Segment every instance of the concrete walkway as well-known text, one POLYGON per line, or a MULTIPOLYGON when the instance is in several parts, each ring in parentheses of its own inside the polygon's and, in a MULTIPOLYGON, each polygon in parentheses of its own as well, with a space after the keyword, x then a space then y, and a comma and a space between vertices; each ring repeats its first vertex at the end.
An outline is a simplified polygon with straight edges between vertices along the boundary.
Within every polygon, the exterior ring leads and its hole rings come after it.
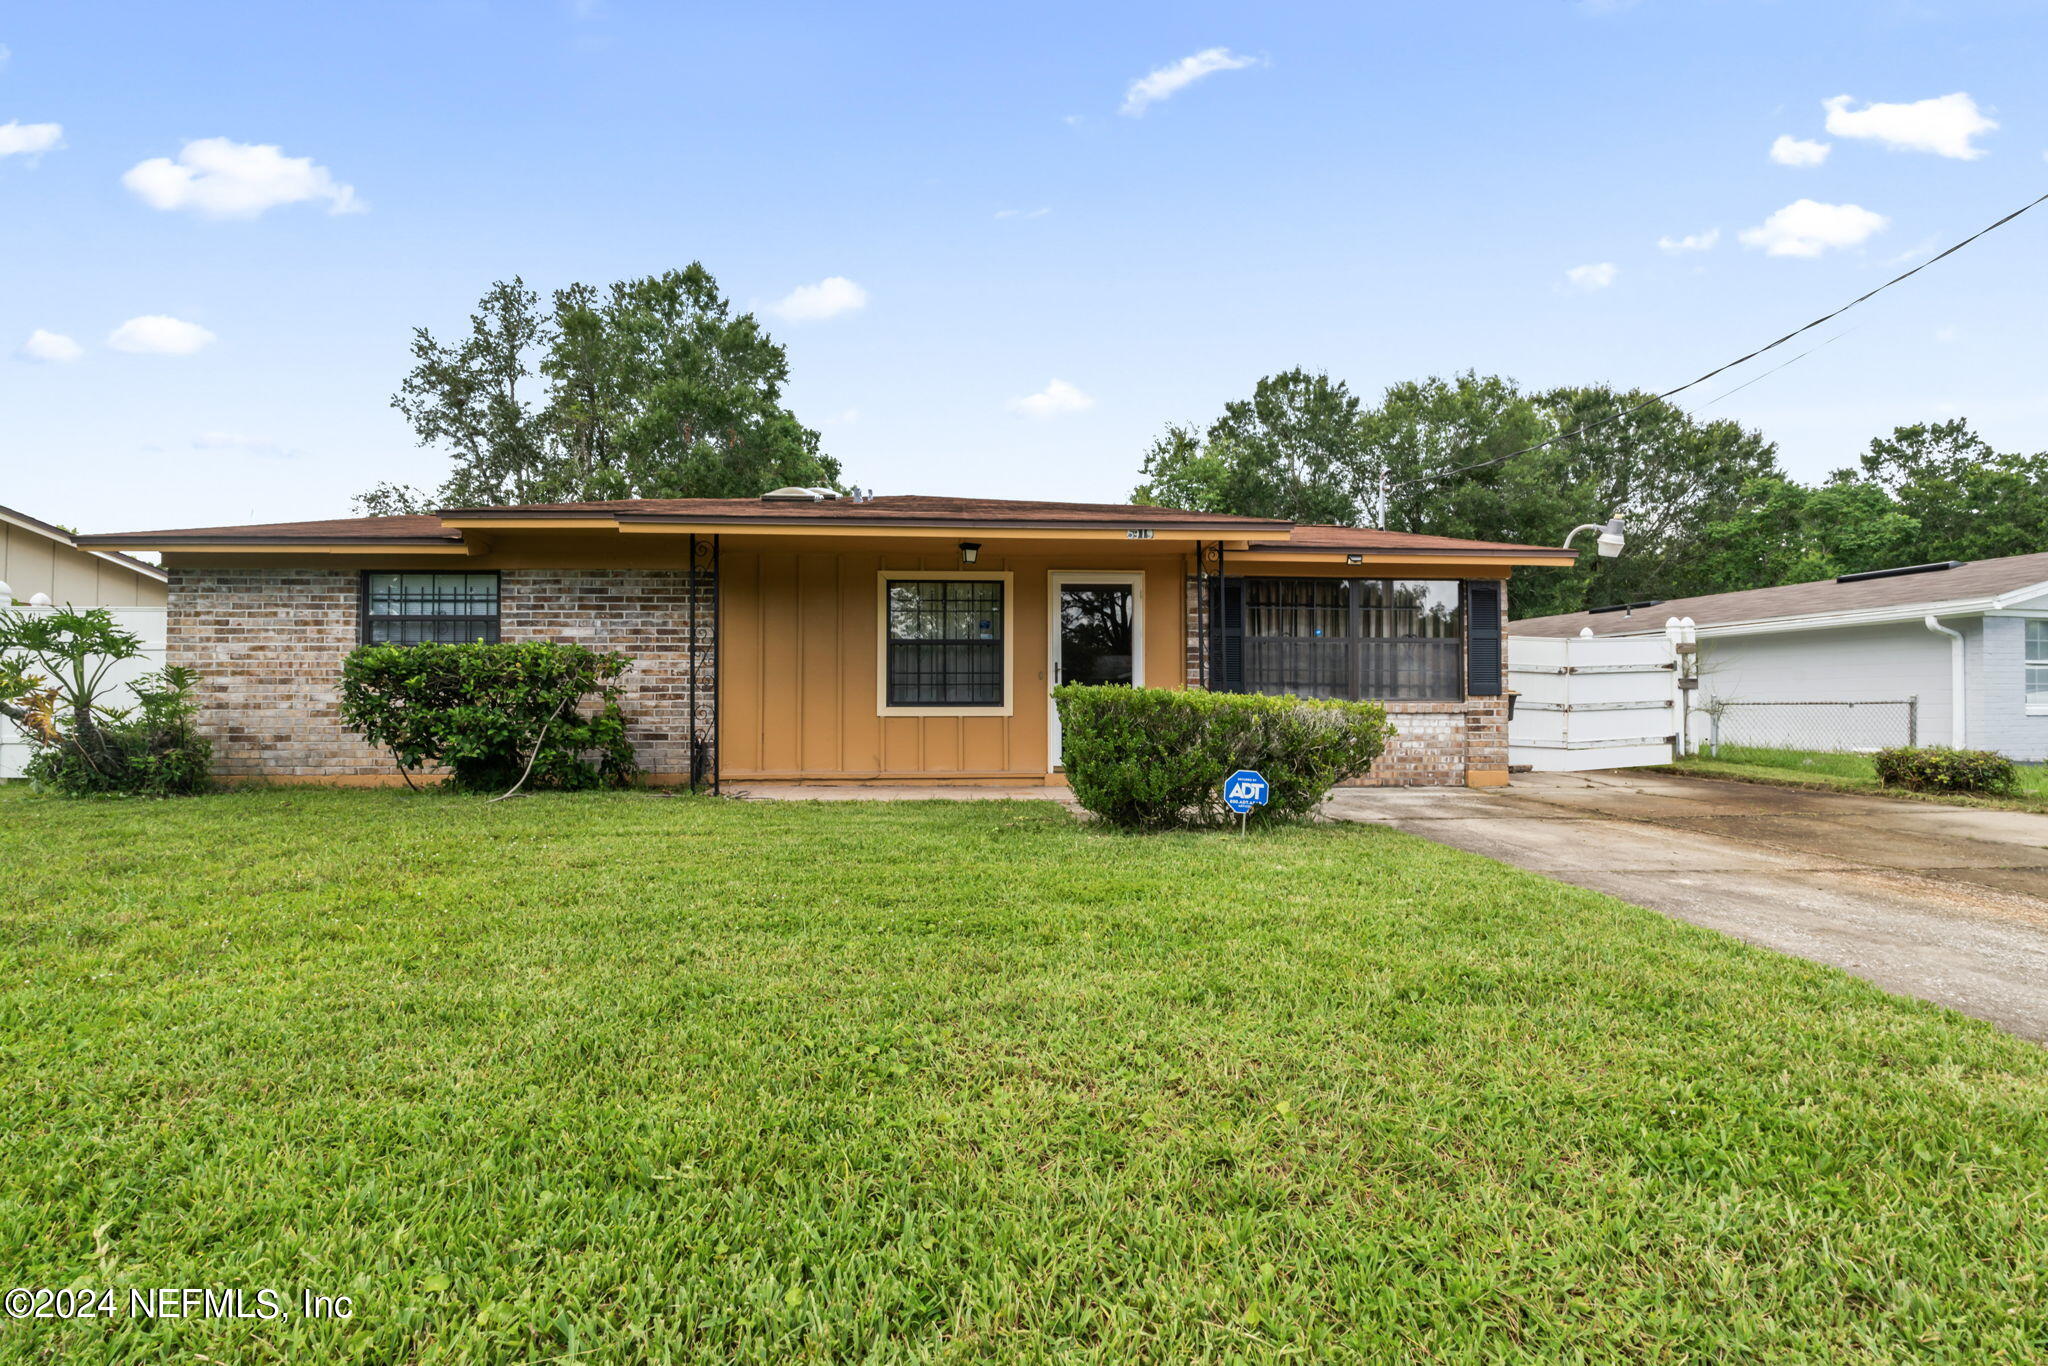
POLYGON ((1382 823, 1854 973, 1890 991, 1935 1001, 2038 1041, 2048 1041, 2048 816, 1617 770, 1584 774, 1519 775, 1506 789, 1351 789, 1338 792, 1324 808, 1331 818, 1382 823))

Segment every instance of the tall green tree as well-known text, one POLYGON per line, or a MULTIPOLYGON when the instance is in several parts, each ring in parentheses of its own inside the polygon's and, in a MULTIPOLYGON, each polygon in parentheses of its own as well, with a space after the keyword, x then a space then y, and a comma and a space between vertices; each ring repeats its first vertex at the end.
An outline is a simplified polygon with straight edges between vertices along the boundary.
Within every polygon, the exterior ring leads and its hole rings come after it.
POLYGON ((1297 369, 1260 379, 1250 398, 1231 402, 1200 436, 1190 426, 1170 426, 1144 457, 1142 485, 1133 493, 1138 502, 1315 523, 1346 523, 1357 518, 1361 493, 1362 405, 1343 382, 1297 369))
MULTIPOLYGON (((1990 558, 2048 551, 2048 453, 2024 454, 1997 451, 1960 418, 1932 425, 1920 424, 1895 428, 1891 436, 1874 439, 1860 461, 1860 477, 1887 492, 1899 512, 1911 520, 1914 532, 1897 547, 1903 562, 1990 558)), ((1841 471, 1836 479, 1850 478, 1850 471, 1841 471)))
POLYGON ((422 511, 435 507, 652 497, 750 497, 784 485, 838 487, 841 469, 781 400, 789 374, 786 352, 749 313, 735 314, 708 271, 695 262, 685 269, 597 287, 576 283, 554 293, 549 307, 518 278, 490 286, 462 339, 444 343, 423 327, 413 333, 413 368, 392 400, 423 444, 445 450, 454 466, 435 492, 382 484, 355 500, 369 514, 422 511))
POLYGON ((1361 405, 1341 382, 1293 371, 1261 381, 1252 399, 1233 404, 1201 434, 1186 425, 1169 428, 1147 454, 1139 499, 1206 510, 1533 544, 1558 544, 1573 526, 1619 515, 1630 525, 1630 551, 1615 561, 1586 556, 1574 569, 1533 571, 1516 584, 1516 615, 1540 615, 1602 602, 1717 591, 1723 586, 1707 573, 1707 526, 1740 516, 1763 491, 1752 483, 1778 475, 1774 446, 1730 422, 1701 422, 1671 405, 1596 385, 1525 394, 1509 379, 1472 373, 1396 383, 1371 408, 1361 405))

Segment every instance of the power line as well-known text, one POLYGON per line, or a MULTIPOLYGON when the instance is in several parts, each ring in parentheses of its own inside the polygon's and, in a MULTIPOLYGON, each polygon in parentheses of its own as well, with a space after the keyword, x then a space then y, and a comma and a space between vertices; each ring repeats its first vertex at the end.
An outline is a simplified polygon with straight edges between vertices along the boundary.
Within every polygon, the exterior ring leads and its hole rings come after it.
POLYGON ((1753 377, 1724 391, 1699 406, 1709 407, 1807 357, 1861 328, 1859 326, 1847 328, 1824 341, 1753 377))
POLYGON ((1649 397, 1642 402, 1518 450, 1469 464, 1382 484, 1381 521, 1385 520, 1384 494, 1391 489, 1439 479, 1504 462, 1620 420, 1685 391, 1768 352, 1833 319, 1956 252, 2048 200, 2045 193, 1926 260, 1831 311, 1738 358, 1721 365, 1689 381, 1649 397))

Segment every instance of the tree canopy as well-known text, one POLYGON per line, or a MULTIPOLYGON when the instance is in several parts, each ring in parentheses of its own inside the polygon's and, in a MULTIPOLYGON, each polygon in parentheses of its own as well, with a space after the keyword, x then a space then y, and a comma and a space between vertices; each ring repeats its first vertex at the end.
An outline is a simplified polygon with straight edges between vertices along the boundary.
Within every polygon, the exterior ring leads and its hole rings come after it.
POLYGON ((577 283, 555 292, 548 308, 520 278, 495 283, 483 294, 465 337, 446 343, 422 326, 413 332, 413 368, 392 400, 423 444, 443 450, 454 463, 449 477, 434 493, 383 483, 355 500, 370 515, 441 507, 645 497, 751 497, 783 485, 839 487, 840 466, 819 450, 819 437, 781 403, 789 372, 786 353, 749 313, 735 314, 708 271, 695 262, 685 269, 596 287, 577 283))
POLYGON ((1175 423, 1146 452, 1137 500, 1202 510, 1536 544, 1559 544, 1573 526, 1623 517, 1629 548, 1615 560, 1585 555, 1574 569, 1534 571, 1517 579, 1515 614, 1530 617, 1616 602, 1723 592, 1932 560, 1986 558, 2048 549, 2048 456, 1999 453, 1960 420, 1906 427, 1874 440, 1858 464, 1810 487, 1786 476, 1769 439, 1732 421, 1706 421, 1643 393, 1595 385, 1525 393, 1509 379, 1472 373, 1398 382, 1368 407, 1342 381, 1296 369, 1260 380, 1251 399, 1230 404, 1207 428, 1175 423))

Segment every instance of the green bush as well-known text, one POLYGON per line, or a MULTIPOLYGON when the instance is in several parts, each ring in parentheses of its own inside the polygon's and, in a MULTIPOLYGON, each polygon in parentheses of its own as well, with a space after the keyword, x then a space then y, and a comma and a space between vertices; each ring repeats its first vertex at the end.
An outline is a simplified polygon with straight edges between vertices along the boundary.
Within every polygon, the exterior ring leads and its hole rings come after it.
POLYGON ((627 735, 618 680, 633 662, 625 656, 560 642, 480 643, 461 644, 365 645, 354 650, 343 664, 341 719, 375 745, 390 750, 404 774, 430 763, 447 767, 450 785, 465 790, 509 791, 524 777, 528 788, 578 789, 628 784, 639 772, 627 735))
POLYGON ((2018 788, 2019 774, 2013 761, 1997 752, 1933 746, 1927 747, 1897 747, 1880 750, 1872 757, 1880 783, 1913 791, 2009 795, 2018 788))
POLYGON ((33 751, 23 770, 34 789, 72 796, 105 795, 175 796, 199 793, 210 789, 210 743, 193 727, 195 673, 176 665, 138 678, 126 685, 137 705, 124 708, 107 704, 119 686, 107 682, 116 665, 142 656, 141 638, 117 625, 109 609, 65 609, 0 613, 0 714, 13 723, 33 751))
POLYGON ((1221 784, 1230 773, 1244 767, 1262 772, 1272 787, 1269 804, 1251 813, 1254 820, 1295 820, 1310 815, 1336 784, 1367 772, 1395 731, 1377 704, 1167 689, 1066 685, 1053 690, 1062 727, 1062 761, 1076 801, 1101 819, 1129 829, 1158 829, 1186 825, 1214 825, 1234 818, 1222 803, 1221 784))

